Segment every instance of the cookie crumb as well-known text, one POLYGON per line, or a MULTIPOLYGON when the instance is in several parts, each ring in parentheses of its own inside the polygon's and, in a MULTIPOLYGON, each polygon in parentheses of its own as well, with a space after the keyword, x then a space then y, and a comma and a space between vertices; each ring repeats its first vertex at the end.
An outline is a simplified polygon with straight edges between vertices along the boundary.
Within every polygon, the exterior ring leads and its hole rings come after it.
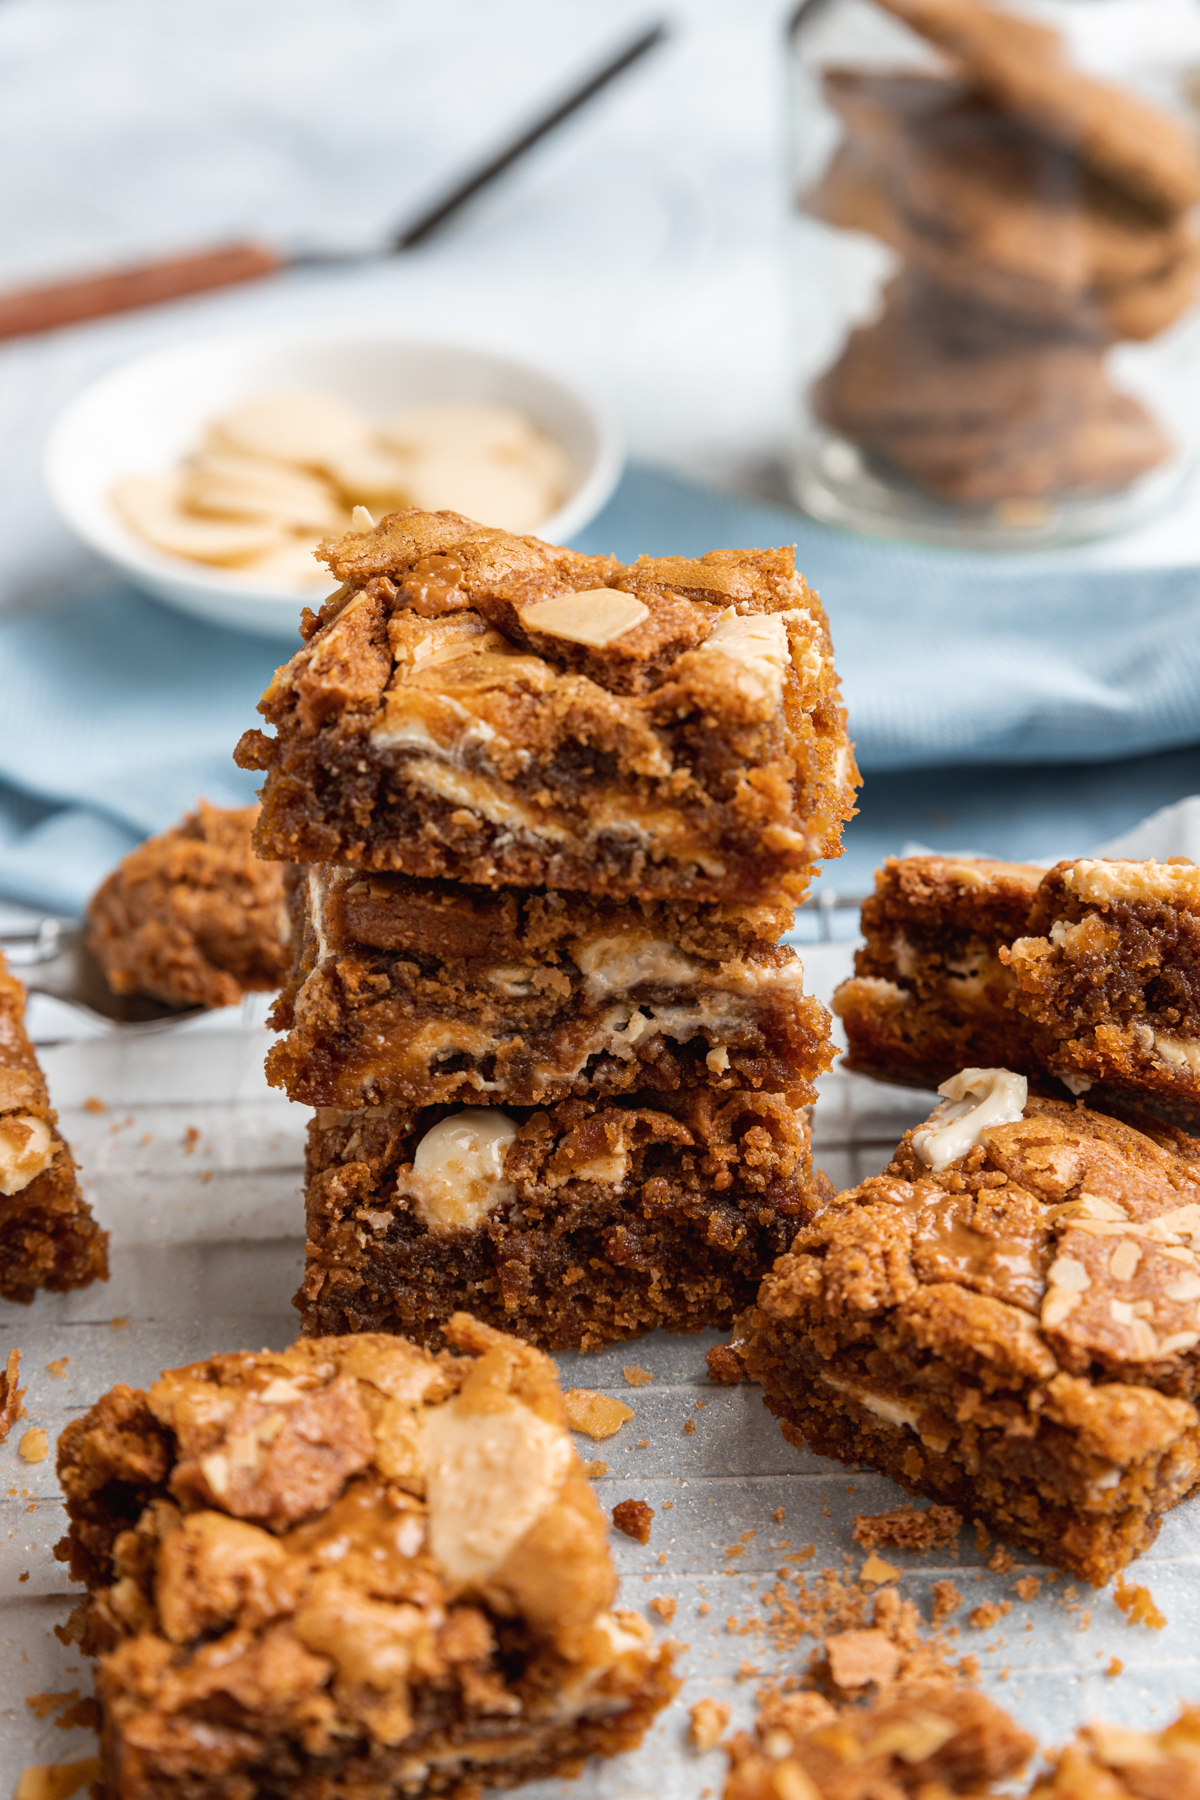
POLYGON ((1120 1658, 1113 1656, 1105 1668, 1104 1673, 1107 1677, 1114 1678, 1122 1673, 1125 1666, 1123 1662, 1120 1658))
POLYGON ((883 1630, 872 1628, 861 1630, 850 1630, 825 1639, 824 1646, 833 1681, 842 1690, 855 1690, 874 1682, 881 1687, 892 1681, 900 1665, 900 1651, 883 1630))
POLYGON ((626 1365, 623 1369, 623 1377, 626 1383, 633 1387, 641 1387, 653 1381, 653 1376, 652 1372, 637 1365, 626 1365))
POLYGON ((48 1435, 45 1429, 37 1426, 29 1428, 23 1435, 18 1446, 18 1453, 24 1461, 34 1464, 44 1461, 49 1453, 48 1435))
POLYGON ((987 1550, 992 1540, 988 1531, 982 1521, 976 1520, 975 1525, 975 1550, 981 1554, 987 1550))
POLYGON ((635 1499, 628 1499, 617 1504, 612 1510, 611 1515, 614 1527, 625 1535, 644 1545, 649 1542, 651 1522, 655 1512, 646 1502, 635 1499))
POLYGON ((585 1475, 590 1479, 598 1479, 607 1474, 608 1466, 605 1461, 587 1461, 583 1465, 585 1475))
POLYGON ((785 1508, 781 1506, 775 1509, 771 1516, 773 1521, 778 1524, 784 1524, 786 1517, 785 1508))
POLYGON ((705 1358, 710 1381, 719 1385, 734 1385, 746 1382, 748 1378, 744 1365, 731 1345, 716 1346, 708 1351, 705 1358))
POLYGON ((1018 1580, 1015 1584, 1015 1592, 1022 1601, 1028 1602, 1036 1598, 1041 1589, 1042 1583, 1040 1577, 1029 1575, 1018 1580))
POLYGON ((859 1571, 859 1578, 862 1583, 878 1586, 898 1579, 902 1571, 898 1567, 887 1562, 872 1549, 859 1571))
POLYGON ((51 1361, 46 1365, 46 1372, 56 1379, 64 1379, 70 1356, 65 1356, 51 1361))
POLYGON ((999 1545, 988 1562, 988 1568, 995 1573, 1005 1574, 1010 1573, 1014 1565, 1014 1559, 1010 1551, 1004 1545, 999 1545))
POLYGON ((1113 1592, 1114 1603, 1125 1615, 1130 1625, 1143 1624, 1152 1629, 1161 1630, 1168 1624, 1167 1618, 1157 1607, 1148 1588, 1144 1586, 1126 1584, 1123 1575, 1118 1575, 1113 1592))
POLYGON ((963 1605, 963 1597, 951 1579, 947 1578, 934 1583, 932 1590, 932 1621, 936 1628, 963 1605))
POLYGON ((684 1421, 683 1430, 683 1435, 696 1436, 696 1424, 694 1419, 689 1418, 684 1421))
POLYGON ((716 1747, 729 1724, 732 1710, 730 1705, 705 1697, 693 1704, 689 1710, 691 1743, 699 1752, 704 1753, 716 1747))
POLYGON ((666 1623, 671 1623, 677 1613, 677 1600, 669 1596, 652 1597, 648 1603, 650 1610, 654 1612, 666 1623))
POLYGON ((952 1507, 935 1505, 923 1510, 906 1505, 873 1515, 856 1515, 852 1535, 869 1552, 881 1545, 924 1553, 956 1542, 963 1523, 961 1515, 952 1507))
POLYGON ((121 1330, 127 1328, 130 1323, 130 1316, 124 1315, 111 1318, 109 1322, 109 1328, 115 1330, 121 1330))
POLYGON ((86 1098, 82 1104, 82 1110, 92 1115, 98 1116, 104 1114, 107 1110, 107 1104, 94 1095, 86 1098))
POLYGON ((20 1364, 20 1350, 9 1350, 4 1371, 0 1375, 0 1444, 5 1441, 13 1425, 27 1415, 23 1403, 25 1390, 17 1387, 20 1364))
POLYGON ((1012 1603, 1008 1601, 987 1601, 972 1610, 968 1616, 968 1622, 974 1629, 989 1629, 1012 1610, 1012 1603))
POLYGON ((595 1441, 614 1435, 624 1423, 634 1417, 634 1409, 618 1399, 593 1390, 575 1388, 564 1391, 563 1398, 568 1424, 572 1430, 583 1432, 595 1441))

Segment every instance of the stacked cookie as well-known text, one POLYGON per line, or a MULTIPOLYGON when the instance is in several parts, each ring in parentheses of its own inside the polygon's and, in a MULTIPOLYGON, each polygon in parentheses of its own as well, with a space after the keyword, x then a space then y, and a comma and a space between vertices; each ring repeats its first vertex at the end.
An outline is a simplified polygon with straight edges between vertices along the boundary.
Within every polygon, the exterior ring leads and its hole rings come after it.
POLYGON ((284 1034, 267 1062, 270 1079, 316 1110, 309 1144, 307 1270, 298 1303, 308 1332, 395 1330, 429 1343, 458 1308, 550 1347, 588 1347, 662 1326, 686 1330, 723 1322, 745 1302, 816 1201, 805 1108, 831 1055, 825 1011, 803 991, 800 961, 777 942, 820 857, 837 855, 856 780, 823 611, 784 551, 724 551, 623 565, 477 526, 455 514, 408 512, 324 547, 343 588, 309 624, 308 644, 277 674, 260 707, 276 734, 247 733, 238 760, 268 772, 256 842, 260 856, 289 862, 295 963, 274 1017, 284 1034))
POLYGON ((824 90, 845 128, 841 144, 804 208, 833 225, 870 233, 899 253, 901 270, 885 291, 881 316, 853 333, 812 394, 816 415, 940 498, 973 504, 1120 488, 1164 459, 1172 446, 1142 404, 1110 384, 1104 352, 1117 339, 1149 339, 1164 330, 1192 303, 1200 270, 1200 241, 1187 215, 1200 195, 1200 159, 1184 127, 1129 94, 1071 69, 1054 30, 965 0, 881 0, 881 4, 950 57, 948 72, 828 70, 824 90))

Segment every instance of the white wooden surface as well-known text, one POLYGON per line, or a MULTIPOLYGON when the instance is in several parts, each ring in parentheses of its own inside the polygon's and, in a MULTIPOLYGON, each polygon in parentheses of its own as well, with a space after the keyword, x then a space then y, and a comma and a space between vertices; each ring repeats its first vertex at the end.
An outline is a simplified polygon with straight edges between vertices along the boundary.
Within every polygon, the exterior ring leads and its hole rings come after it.
MULTIPOLYGON (((157 1035, 94 1036, 44 1045, 43 1058, 55 1100, 98 1215, 113 1233, 112 1281, 70 1296, 42 1296, 30 1308, 0 1307, 0 1352, 21 1348, 29 1417, 0 1449, 0 1669, 0 1794, 10 1794, 23 1764, 88 1755, 94 1741, 35 1718, 26 1695, 88 1687, 87 1667, 52 1635, 73 1602, 62 1566, 51 1555, 64 1524, 51 1459, 30 1467, 16 1449, 28 1423, 56 1432, 116 1380, 145 1384, 162 1369, 222 1349, 284 1345, 296 1331, 290 1302, 303 1259, 300 1166, 305 1115, 266 1087, 260 1071, 267 1034, 236 1011, 157 1035), (70 1357, 60 1380, 45 1365, 70 1357), (92 1097, 106 1103, 103 1114, 84 1110, 92 1097)), ((704 1694, 733 1701, 736 1718, 750 1719, 756 1678, 737 1678, 746 1661, 762 1672, 803 1666, 812 1643, 780 1661, 764 1637, 727 1631, 726 1619, 756 1613, 758 1592, 774 1583, 784 1545, 817 1544, 810 1570, 862 1560, 849 1532, 854 1513, 877 1511, 902 1498, 888 1481, 790 1450, 752 1388, 710 1388, 703 1359, 711 1334, 695 1339, 660 1336, 589 1357, 563 1356, 563 1381, 617 1392, 637 1413, 616 1438, 580 1449, 609 1466, 598 1488, 606 1508, 627 1497, 645 1498, 656 1511, 649 1547, 613 1536, 626 1605, 667 1594, 679 1602, 674 1624, 655 1629, 684 1643, 685 1690, 636 1754, 592 1770, 562 1793, 622 1800, 696 1800, 706 1787, 719 1792, 724 1763, 717 1752, 701 1759, 688 1747, 686 1706, 704 1694), (629 1389, 620 1372, 630 1362, 653 1371, 651 1384, 629 1389), (751 1530, 743 1555, 725 1553, 751 1530)), ((1185 1507, 1167 1519, 1156 1549, 1136 1569, 1170 1620, 1161 1633, 1128 1626, 1107 1593, 1080 1592, 1071 1611, 1063 1579, 1026 1606, 1011 1592, 1021 1568, 1004 1577, 988 1572, 966 1533, 959 1558, 893 1556, 905 1566, 901 1591, 920 1598, 935 1579, 952 1574, 971 1608, 988 1598, 1014 1600, 1013 1612, 989 1632, 962 1626, 961 1647, 978 1655, 988 1686, 1044 1739, 1055 1741, 1091 1712, 1134 1723, 1166 1719, 1179 1697, 1200 1698, 1199 1507, 1185 1507), (1101 1673, 1114 1654, 1127 1666, 1116 1681, 1101 1673)), ((814 1125, 819 1160, 840 1186, 882 1167, 899 1133, 925 1111, 923 1097, 834 1073, 826 1082, 814 1125)), ((852 945, 839 942, 806 951, 810 986, 825 995, 848 966, 852 945)), ((36 1005, 37 1035, 62 1038, 70 1019, 60 1008, 36 1005)), ((560 1787, 542 1784, 536 1800, 551 1800, 560 1787)))

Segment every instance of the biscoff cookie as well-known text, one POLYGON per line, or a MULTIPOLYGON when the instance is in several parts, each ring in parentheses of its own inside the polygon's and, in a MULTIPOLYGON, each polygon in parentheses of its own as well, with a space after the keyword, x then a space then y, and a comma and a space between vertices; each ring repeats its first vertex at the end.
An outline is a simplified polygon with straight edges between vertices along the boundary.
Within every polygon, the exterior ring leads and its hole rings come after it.
POLYGON ((1061 35, 1052 28, 979 4, 979 0, 879 0, 886 10, 962 64, 974 83, 1000 106, 1074 149, 1088 165, 1138 199, 1169 212, 1179 211, 1200 200, 1200 157, 1184 125, 1124 89, 1074 69, 1064 59, 1061 35))

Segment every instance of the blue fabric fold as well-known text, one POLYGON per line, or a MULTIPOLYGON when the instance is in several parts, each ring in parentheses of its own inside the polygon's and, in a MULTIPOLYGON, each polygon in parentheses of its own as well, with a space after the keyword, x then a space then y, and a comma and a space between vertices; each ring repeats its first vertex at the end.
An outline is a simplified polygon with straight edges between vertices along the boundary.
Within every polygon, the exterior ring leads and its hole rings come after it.
MULTIPOLYGON (((814 524, 793 511, 718 492, 657 470, 633 466, 603 513, 577 538, 577 547, 632 558, 641 553, 697 555, 721 545, 797 544, 797 565, 826 601, 861 767, 865 773, 965 766, 1105 763, 1200 742, 1200 570, 1029 573, 1002 561, 858 538, 814 524)), ((146 833, 167 827, 201 795, 219 804, 241 804, 253 795, 256 779, 235 769, 230 754, 273 670, 290 652, 287 642, 243 635, 175 613, 117 583, 49 610, 0 620, 0 895, 67 912, 77 911, 107 869, 146 833)))

